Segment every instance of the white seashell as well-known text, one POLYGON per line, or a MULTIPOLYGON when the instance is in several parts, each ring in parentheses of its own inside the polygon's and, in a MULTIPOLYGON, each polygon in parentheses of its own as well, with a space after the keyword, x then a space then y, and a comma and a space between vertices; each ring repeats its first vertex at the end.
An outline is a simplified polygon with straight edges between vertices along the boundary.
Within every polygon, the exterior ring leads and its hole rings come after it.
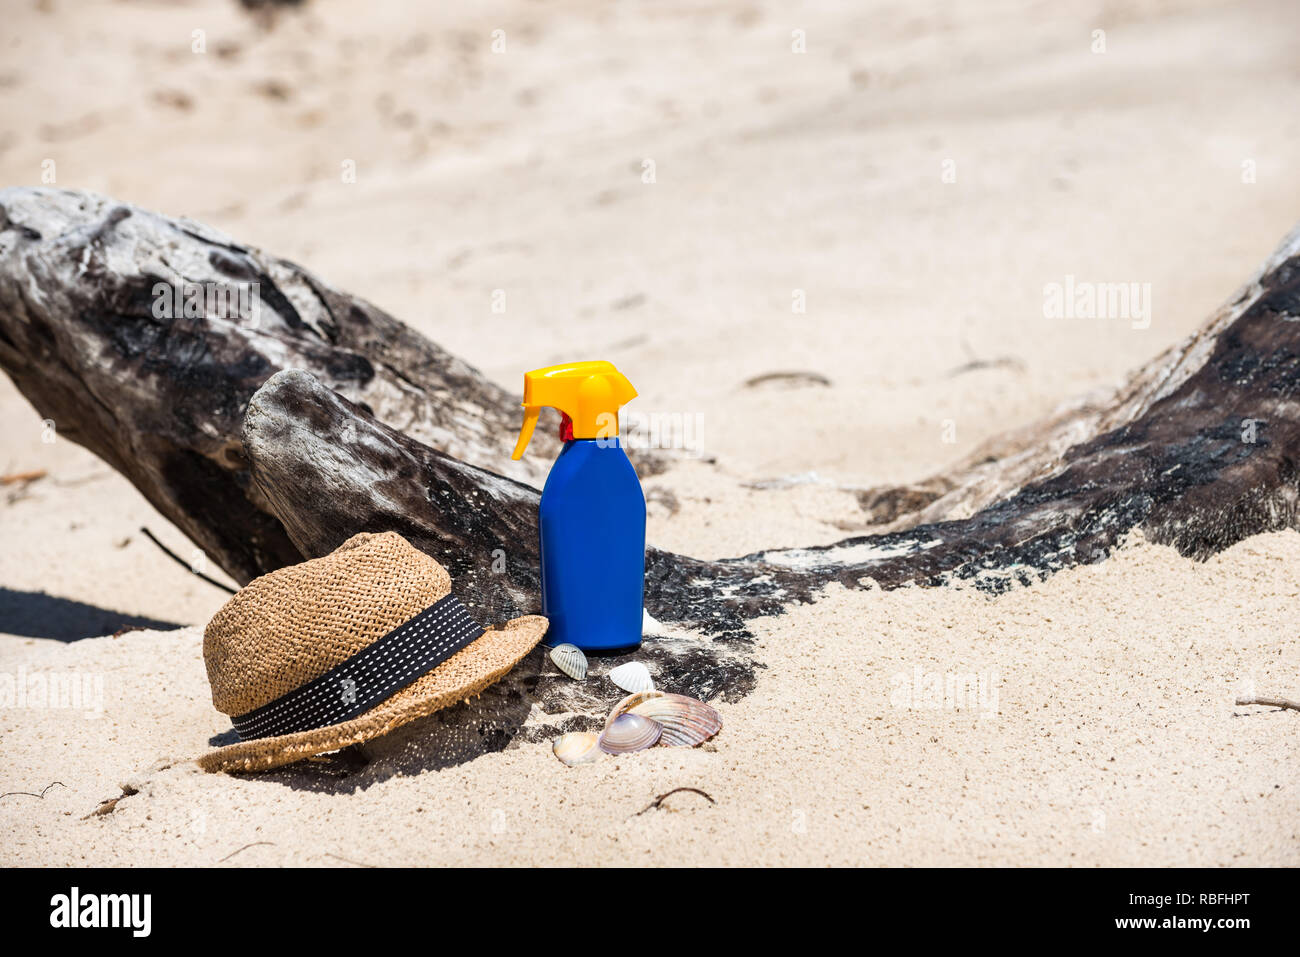
POLYGON ((571 644, 565 643, 556 646, 549 651, 550 658, 561 672, 574 679, 580 681, 585 679, 588 668, 588 661, 582 650, 571 644))
POLYGON ((607 717, 604 725, 606 729, 619 715, 629 711, 637 705, 653 697, 662 696, 663 692, 651 689, 650 690, 627 695, 616 704, 607 717))
POLYGON ((639 715, 623 714, 618 716, 599 737, 599 749, 610 754, 619 754, 637 751, 653 746, 658 740, 662 732, 661 726, 651 719, 639 715))
POLYGON ((646 666, 640 662, 628 662, 613 669, 609 672, 608 677, 620 688, 631 693, 638 693, 654 689, 654 682, 646 666))
POLYGON ((664 628, 657 620, 650 615, 648 611, 643 606, 643 637, 649 637, 663 632, 664 628))
POLYGON ((676 694, 658 694, 630 705, 626 710, 629 714, 647 717, 662 725, 661 745, 693 747, 712 737, 721 729, 722 723, 720 714, 708 704, 690 697, 676 694))
POLYGON ((569 766, 573 766, 593 762, 602 756, 599 744, 599 735, 593 732, 569 732, 556 739, 553 745, 553 752, 560 761, 569 766))

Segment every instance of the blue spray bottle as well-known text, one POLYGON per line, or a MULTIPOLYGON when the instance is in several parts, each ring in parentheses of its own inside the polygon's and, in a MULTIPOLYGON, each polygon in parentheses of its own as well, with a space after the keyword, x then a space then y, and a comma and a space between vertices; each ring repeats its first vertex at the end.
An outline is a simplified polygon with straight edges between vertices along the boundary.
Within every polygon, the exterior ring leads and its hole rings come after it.
POLYGON ((553 366, 525 373, 523 405, 525 418, 512 459, 519 459, 530 441, 541 407, 552 407, 564 414, 564 446, 548 475, 541 498, 539 517, 543 614, 550 620, 547 644, 570 643, 586 651, 605 653, 630 650, 640 645, 642 632, 646 506, 640 483, 619 439, 618 410, 637 395, 629 381, 610 362, 592 361, 553 366))

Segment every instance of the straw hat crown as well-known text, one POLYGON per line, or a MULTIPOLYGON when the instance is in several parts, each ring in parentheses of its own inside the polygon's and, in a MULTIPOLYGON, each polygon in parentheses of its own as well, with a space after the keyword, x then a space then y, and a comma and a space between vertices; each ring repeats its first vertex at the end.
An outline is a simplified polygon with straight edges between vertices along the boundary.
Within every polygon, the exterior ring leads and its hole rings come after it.
POLYGON ((204 638, 204 655, 214 707, 231 716, 250 712, 323 675, 450 593, 452 581, 443 567, 394 532, 355 535, 331 554, 277 570, 253 581, 226 604, 208 624, 204 638))

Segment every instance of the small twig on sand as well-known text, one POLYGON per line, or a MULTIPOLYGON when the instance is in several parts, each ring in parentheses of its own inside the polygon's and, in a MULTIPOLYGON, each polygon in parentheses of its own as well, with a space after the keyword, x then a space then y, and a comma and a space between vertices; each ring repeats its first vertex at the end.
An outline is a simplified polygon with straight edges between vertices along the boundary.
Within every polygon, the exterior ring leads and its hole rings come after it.
POLYGON ((665 800, 672 795, 683 792, 693 793, 702 796, 712 804, 716 805, 716 801, 706 792, 700 789, 692 787, 679 787, 663 794, 659 795, 648 805, 634 816, 639 816, 652 810, 656 810, 662 807, 665 800))
POLYGON ((53 787, 57 785, 66 788, 66 785, 59 781, 54 781, 47 785, 40 793, 23 791, 7 792, 0 795, 0 800, 5 797, 22 795, 35 797, 39 799, 43 799, 48 791, 53 787))
POLYGON ((355 861, 349 859, 329 852, 325 852, 325 856, 350 864, 357 867, 366 868, 375 868, 378 866, 355 861))
POLYGON ((60 488, 75 488, 99 480, 103 479, 113 474, 112 469, 98 469, 87 474, 66 479, 52 479, 54 485, 60 488))
POLYGON ((259 841, 247 844, 235 850, 216 863, 222 863, 229 860, 243 851, 255 846, 273 846, 275 842, 259 841))
POLYGON ((827 387, 832 385, 832 381, 821 373, 810 371, 774 371, 755 376, 747 380, 743 384, 745 388, 752 388, 772 384, 787 384, 797 386, 807 386, 811 385, 827 387))
POLYGON ((43 478, 47 475, 47 471, 43 469, 13 473, 0 476, 0 485, 7 485, 21 483, 25 484, 43 478))
POLYGON ((1026 365, 1024 361, 1014 356, 1004 356, 992 359, 973 359, 960 366, 951 369, 947 374, 950 379, 969 372, 990 369, 1007 369, 1022 373, 1026 371, 1026 365))
MULTIPOLYGON (((138 788, 129 783, 121 786, 122 793, 114 797, 101 801, 99 805, 89 813, 81 818, 86 820, 92 817, 105 815, 114 812, 119 802, 125 798, 140 793, 138 788)), ((157 770, 162 770, 171 765, 164 765, 157 770)))
POLYGON ((180 565, 204 581, 230 594, 235 594, 237 590, 196 570, 182 558, 173 552, 159 540, 154 535, 148 528, 142 527, 141 532, 160 549, 180 565))
POLYGON ((1258 705, 1300 711, 1300 702, 1284 698, 1267 696, 1251 696, 1249 697, 1238 697, 1234 703, 1239 706, 1258 705))
POLYGON ((122 796, 103 800, 95 809, 82 817, 82 820, 86 820, 92 817, 106 815, 114 811, 122 796))

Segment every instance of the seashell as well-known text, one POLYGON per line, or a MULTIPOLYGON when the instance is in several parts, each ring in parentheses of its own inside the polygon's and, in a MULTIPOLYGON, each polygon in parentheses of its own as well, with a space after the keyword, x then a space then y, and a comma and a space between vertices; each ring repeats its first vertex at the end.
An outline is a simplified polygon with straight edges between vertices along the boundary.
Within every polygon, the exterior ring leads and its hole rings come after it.
POLYGON ((599 736, 593 732, 571 732, 562 735, 553 742, 553 752, 560 761, 569 767, 592 762, 603 756, 599 746, 599 736))
POLYGON ((626 709, 629 714, 647 717, 661 725, 662 729, 660 743, 669 746, 693 747, 712 737, 722 728, 721 714, 707 704, 694 698, 677 694, 658 694, 635 703, 626 709))
POLYGON ((620 688, 631 693, 638 693, 654 689, 654 682, 647 668, 642 662, 628 662, 613 669, 609 672, 608 677, 620 688))
POLYGON ((585 679, 588 668, 588 660, 580 648, 568 643, 564 643, 551 648, 549 654, 551 659, 558 669, 571 678, 581 681, 585 679))
POLYGON ((644 716, 629 714, 621 714, 600 734, 598 747, 608 754, 619 754, 637 751, 653 746, 659 739, 662 732, 661 726, 654 721, 644 716))
POLYGON ((629 711, 634 707, 650 698, 662 696, 663 692, 652 689, 627 695, 616 704, 607 717, 604 725, 606 729, 619 715, 629 711))

